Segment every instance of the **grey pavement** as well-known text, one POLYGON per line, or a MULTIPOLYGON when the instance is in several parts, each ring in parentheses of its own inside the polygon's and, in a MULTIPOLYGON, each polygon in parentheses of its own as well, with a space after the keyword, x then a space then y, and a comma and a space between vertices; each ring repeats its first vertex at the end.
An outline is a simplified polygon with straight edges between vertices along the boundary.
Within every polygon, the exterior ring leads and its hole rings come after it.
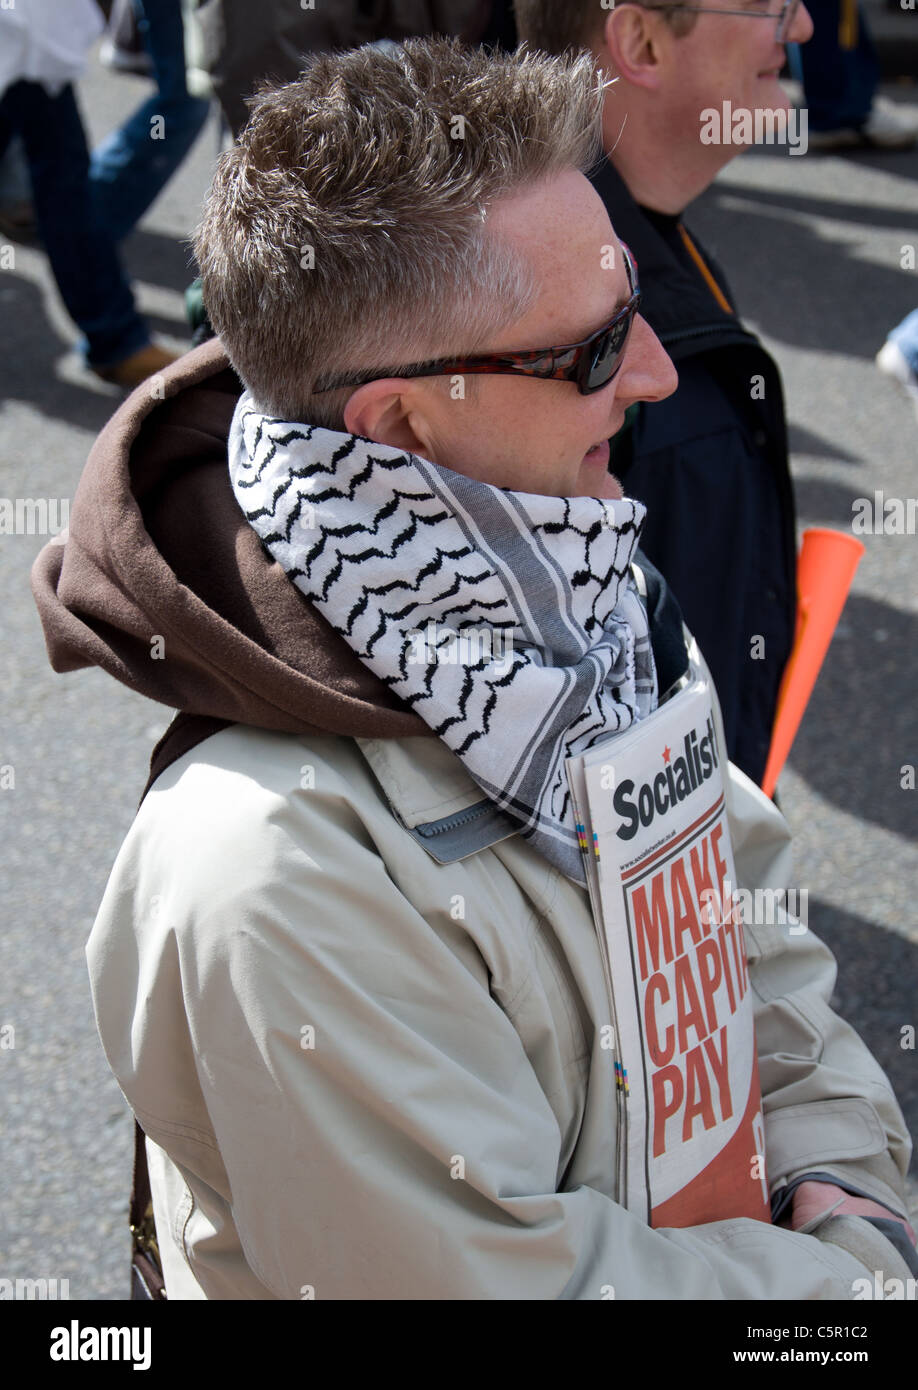
MULTIPOLYGON (((144 784, 150 748, 169 721, 169 711, 134 695, 97 670, 57 676, 50 669, 27 581, 43 537, 0 536, 0 592, 5 593, 0 669, 0 795, 3 923, 0 935, 0 1263, 4 1276, 68 1278, 71 1299, 118 1299, 128 1296, 127 1202, 132 1136, 130 1117, 95 1033, 83 949, 110 870, 144 784), (4 769, 13 767, 16 785, 4 787, 4 769)), ((801 526, 849 527, 857 497, 915 497, 918 420, 907 396, 877 372, 872 360, 888 329, 918 304, 918 271, 902 269, 904 246, 918 247, 918 154, 798 157, 765 148, 735 159, 686 220, 723 263, 745 316, 775 353, 784 374, 801 526)), ((903 1028, 918 1025, 918 791, 900 788, 900 768, 918 763, 918 721, 914 691, 918 634, 915 536, 869 535, 848 605, 779 791, 796 839, 797 888, 809 894, 809 925, 831 945, 840 963, 835 1005, 863 1036, 891 1078, 913 1133, 918 1134, 918 1052, 901 1047, 903 1028)), ((0 271, 3 405, 0 409, 0 492, 9 497, 71 498, 92 440, 119 402, 119 394, 84 374, 71 347, 76 335, 60 307, 42 253, 17 244, 14 270, 0 271)), ((188 160, 125 248, 142 307, 169 343, 186 343, 181 294, 191 275, 187 243, 217 151, 217 126, 211 121, 188 160)), ((89 127, 100 138, 147 93, 144 80, 115 75, 93 64, 80 90, 89 127)), ((896 83, 885 89, 918 119, 918 87, 896 83)))

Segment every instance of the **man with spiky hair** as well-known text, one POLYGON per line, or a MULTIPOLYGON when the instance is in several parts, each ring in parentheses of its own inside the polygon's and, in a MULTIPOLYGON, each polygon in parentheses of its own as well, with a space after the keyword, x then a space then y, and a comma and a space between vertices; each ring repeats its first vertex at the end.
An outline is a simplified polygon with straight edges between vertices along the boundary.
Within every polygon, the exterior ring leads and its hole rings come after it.
POLYGON ((782 388, 777 365, 741 320, 723 272, 683 221, 686 210, 739 151, 732 125, 711 141, 711 111, 786 112, 790 104, 778 80, 787 42, 806 42, 813 26, 800 0, 708 0, 702 4, 630 2, 601 7, 597 0, 514 0, 520 38, 546 52, 587 49, 608 79, 603 122, 604 160, 590 176, 618 233, 633 249, 645 287, 644 312, 678 368, 680 386, 664 403, 637 406, 613 445, 614 468, 630 492, 649 508, 641 546, 670 583, 714 676, 722 706, 730 758, 759 785, 764 775, 781 678, 791 649, 796 621, 796 536, 782 388))
MULTIPOLYGON (((730 1137, 751 1090, 719 1080, 725 1181, 702 1184, 692 1222, 658 1228, 626 1203, 621 1170, 621 1047, 609 1033, 612 1010, 565 760, 640 725, 705 669, 657 575, 635 556, 644 512, 608 471, 608 442, 633 402, 664 399, 676 384, 671 362, 641 315, 637 271, 585 174, 597 155, 603 90, 589 56, 491 55, 446 42, 412 41, 385 51, 369 46, 316 59, 297 82, 261 95, 238 145, 221 158, 196 241, 207 303, 221 338, 188 354, 152 397, 137 393, 98 442, 74 501, 69 539, 42 552, 34 580, 55 666, 97 665, 182 712, 155 754, 148 793, 120 852, 87 947, 97 1023, 108 1060, 143 1129, 167 1297, 222 1299, 456 1299, 845 1298, 876 1270, 909 1278, 903 1180, 910 1142, 888 1081, 856 1035, 829 1010, 833 957, 811 934, 758 926, 748 946, 748 1002, 735 1038, 751 1069, 758 1054, 770 1188, 730 1137)), ((777 808, 737 771, 723 783, 741 885, 786 883, 788 834, 777 808)), ((718 767, 727 763, 711 702, 718 767)))

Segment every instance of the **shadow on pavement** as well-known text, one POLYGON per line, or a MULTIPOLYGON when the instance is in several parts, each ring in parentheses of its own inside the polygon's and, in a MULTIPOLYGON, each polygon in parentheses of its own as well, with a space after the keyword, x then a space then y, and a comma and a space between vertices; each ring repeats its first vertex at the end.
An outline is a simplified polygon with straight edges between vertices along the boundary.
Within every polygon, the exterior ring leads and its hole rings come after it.
POLYGON ((149 230, 141 229, 132 233, 121 248, 124 263, 132 279, 139 280, 184 294, 185 290, 197 276, 197 268, 190 245, 174 237, 149 230))
MULTIPOLYGON (((127 393, 101 383, 84 368, 86 385, 62 379, 58 371, 58 361, 68 350, 72 351, 78 332, 74 327, 68 339, 62 339, 57 327, 47 315, 42 289, 32 281, 14 274, 2 276, 2 300, 0 304, 4 322, 16 325, 16 350, 5 357, 3 372, 3 400, 27 403, 47 418, 61 420, 97 434, 116 411, 127 393)), ((154 336, 161 334, 184 341, 183 347, 189 347, 191 332, 183 316, 174 318, 146 312, 145 318, 154 336)))
MULTIPOLYGON (((690 209, 686 222, 722 264, 743 317, 773 340, 826 355, 835 353, 870 362, 888 332, 914 304, 903 303, 903 273, 898 254, 885 266, 860 257, 858 245, 831 240, 805 218, 820 216, 844 222, 853 207, 855 222, 899 227, 903 246, 912 245, 918 261, 918 222, 913 215, 885 211, 874 204, 860 208, 852 204, 805 198, 789 193, 716 184, 690 209), (852 297, 856 288, 856 310, 852 297)), ((918 304, 918 280, 914 298, 918 304)))
MULTIPOLYGON (((737 187, 724 182, 714 184, 711 192, 702 196, 729 195, 758 203, 765 215, 784 212, 806 217, 825 218, 866 227, 874 232, 878 227, 901 230, 914 234, 918 231, 914 214, 881 202, 868 203, 800 194, 787 190, 773 190, 756 187, 737 187)), ((918 179, 918 155, 907 157, 901 153, 889 152, 883 155, 865 151, 864 155, 846 155, 844 160, 857 162, 861 167, 911 178, 918 179)), ((844 189, 844 182, 840 180, 840 188, 844 189)))
POLYGON ((834 440, 825 438, 798 424, 788 422, 788 448, 791 455, 805 454, 813 457, 831 459, 832 461, 859 465, 864 461, 842 449, 834 440))
MULTIPOLYGON (((918 719, 914 688, 914 661, 918 643, 918 615, 862 595, 850 595, 789 758, 789 765, 822 797, 845 812, 907 838, 918 838, 918 789, 902 789, 901 769, 918 762, 918 719)), ((913 546, 913 537, 901 537, 899 544, 913 546)), ((911 981, 912 995, 918 974, 913 966, 911 981)))
POLYGON ((795 476, 794 489, 798 522, 816 525, 834 525, 843 529, 849 529, 852 521, 854 500, 863 495, 863 490, 845 486, 833 481, 804 476, 795 476))
POLYGON ((3 374, 3 396, 4 400, 28 403, 45 417, 59 419, 95 433, 99 431, 119 406, 124 396, 117 389, 105 387, 87 374, 86 388, 60 378, 57 372, 58 359, 75 343, 76 329, 68 340, 62 340, 55 325, 48 318, 41 289, 31 281, 11 275, 3 277, 3 316, 6 324, 16 324, 16 349, 5 356, 3 374))

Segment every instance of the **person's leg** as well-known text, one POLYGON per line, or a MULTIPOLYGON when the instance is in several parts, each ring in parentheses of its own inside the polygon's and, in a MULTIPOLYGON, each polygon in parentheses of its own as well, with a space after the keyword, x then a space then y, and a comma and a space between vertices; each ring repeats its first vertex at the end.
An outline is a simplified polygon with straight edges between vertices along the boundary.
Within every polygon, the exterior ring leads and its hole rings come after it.
POLYGON ((14 240, 32 241, 35 230, 35 217, 27 165, 20 137, 0 131, 0 232, 14 240))
POLYGON ((7 158, 11 148, 18 138, 17 129, 12 118, 12 111, 6 104, 5 94, 0 96, 0 161, 7 158))
POLYGON ((21 141, 17 137, 7 140, 0 134, 0 202, 10 204, 30 200, 31 194, 27 166, 21 141))
POLYGON ((20 81, 8 89, 0 103, 0 114, 22 134, 31 179, 37 226, 65 307, 86 338, 80 348, 91 367, 104 367, 119 363, 150 343, 149 328, 136 310, 132 291, 123 271, 112 239, 95 218, 88 180, 89 157, 82 123, 71 84, 52 98, 39 83, 20 81))
POLYGON ((133 0, 113 0, 105 38, 99 52, 99 61, 119 71, 125 71, 147 76, 151 73, 151 61, 138 30, 138 19, 133 0))
POLYGON ((859 11, 856 47, 849 49, 841 48, 839 40, 839 26, 843 0, 805 0, 814 25, 814 33, 809 42, 800 46, 799 52, 804 88, 804 104, 807 108, 809 129, 816 132, 847 128, 858 129, 869 117, 880 75, 875 51, 863 14, 859 11))
POLYGON ((180 0, 134 0, 140 17, 140 31, 151 58, 157 89, 119 129, 111 133, 92 153, 90 168, 93 192, 98 216, 117 242, 129 234, 186 156, 206 120, 210 102, 189 95, 186 84, 183 23, 180 0))

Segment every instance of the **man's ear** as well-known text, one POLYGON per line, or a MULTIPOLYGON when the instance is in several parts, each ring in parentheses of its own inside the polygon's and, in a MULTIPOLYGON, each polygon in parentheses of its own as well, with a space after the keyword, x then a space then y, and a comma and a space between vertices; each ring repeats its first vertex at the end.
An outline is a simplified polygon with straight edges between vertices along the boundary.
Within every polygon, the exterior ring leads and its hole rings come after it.
POLYGON ((422 395, 417 389, 413 381, 403 378, 386 378, 367 383, 357 388, 346 403, 343 414, 345 430, 358 436, 430 458, 429 450, 431 438, 422 395))
POLYGON ((628 84, 652 90, 660 86, 662 78, 661 61, 669 55, 675 38, 663 15, 630 2, 616 6, 609 14, 604 27, 599 56, 601 61, 628 84))

